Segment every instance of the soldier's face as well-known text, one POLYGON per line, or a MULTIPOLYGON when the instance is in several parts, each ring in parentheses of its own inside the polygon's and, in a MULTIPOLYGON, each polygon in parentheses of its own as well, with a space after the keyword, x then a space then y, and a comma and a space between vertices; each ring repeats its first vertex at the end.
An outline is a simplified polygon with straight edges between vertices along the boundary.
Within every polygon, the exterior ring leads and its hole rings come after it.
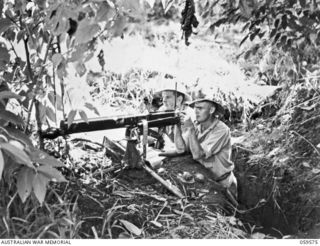
MULTIPOLYGON (((164 91, 163 90, 162 95, 163 104, 166 110, 174 110, 175 104, 175 92, 173 91, 164 91)), ((179 107, 180 107, 181 103, 181 96, 179 96, 176 101, 176 106, 179 107)))
POLYGON ((214 113, 216 108, 215 107, 212 103, 208 102, 198 102, 196 103, 195 104, 195 110, 196 120, 200 123, 204 122, 210 119, 211 115, 214 113))

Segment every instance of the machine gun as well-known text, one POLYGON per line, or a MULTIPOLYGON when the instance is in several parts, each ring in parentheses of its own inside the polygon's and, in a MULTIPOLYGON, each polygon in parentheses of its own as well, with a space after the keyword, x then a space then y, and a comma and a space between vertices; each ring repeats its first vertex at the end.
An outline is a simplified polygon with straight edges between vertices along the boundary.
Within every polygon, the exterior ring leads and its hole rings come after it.
POLYGON ((45 131, 41 131, 40 134, 42 138, 53 139, 58 138, 56 137, 77 133, 96 131, 113 129, 120 128, 127 128, 126 135, 130 134, 130 130, 137 128, 142 131, 144 122, 146 120, 148 128, 159 127, 163 126, 174 125, 180 122, 179 116, 173 111, 165 111, 163 112, 151 113, 147 114, 133 115, 120 115, 109 117, 101 117, 89 119, 88 122, 81 120, 76 120, 68 127, 67 121, 61 121, 59 128, 49 128, 45 131))
MULTIPOLYGON (((87 122, 83 120, 75 120, 69 127, 66 121, 61 121, 60 128, 48 128, 47 130, 40 132, 41 138, 54 139, 58 137, 76 133, 115 129, 118 128, 126 128, 125 138, 128 142, 127 149, 131 149, 130 153, 135 152, 131 145, 139 143, 142 135, 143 157, 146 160, 148 140, 148 136, 154 137, 152 138, 156 140, 155 148, 161 149, 164 145, 164 141, 161 134, 149 128, 162 127, 178 124, 180 120, 179 116, 173 111, 165 111, 163 112, 135 115, 121 115, 110 117, 102 117, 89 119, 87 122)), ((135 168, 138 164, 132 161, 133 158, 129 158, 129 165, 135 168)))
POLYGON ((164 112, 160 112, 136 115, 121 115, 110 117, 102 117, 89 119, 88 122, 81 120, 75 120, 69 127, 66 121, 61 121, 60 128, 48 128, 47 130, 39 132, 42 138, 50 139, 54 139, 58 137, 76 133, 89 132, 93 131, 106 130, 120 128, 126 128, 125 136, 127 141, 126 149, 118 149, 122 152, 123 160, 128 167, 135 168, 143 168, 178 197, 182 198, 184 197, 178 188, 164 180, 156 173, 152 169, 158 162, 164 159, 164 157, 159 157, 157 151, 156 156, 158 157, 153 156, 148 159, 147 154, 148 140, 148 136, 152 136, 158 140, 162 136, 158 136, 156 131, 149 129, 151 128, 168 126, 177 124, 181 121, 179 115, 173 111, 166 111, 164 112), (142 154, 137 148, 137 144, 142 142, 142 154), (153 162, 149 159, 154 159, 154 164, 153 162))

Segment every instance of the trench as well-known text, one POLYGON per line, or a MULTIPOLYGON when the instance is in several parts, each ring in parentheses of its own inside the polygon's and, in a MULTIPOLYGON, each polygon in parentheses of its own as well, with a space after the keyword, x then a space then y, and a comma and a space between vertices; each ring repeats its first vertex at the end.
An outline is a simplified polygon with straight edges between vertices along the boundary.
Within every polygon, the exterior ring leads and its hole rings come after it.
POLYGON ((252 233, 256 232, 260 232, 266 235, 277 238, 282 238, 287 235, 297 235, 300 221, 293 199, 292 192, 285 193, 281 196, 277 196, 279 193, 279 188, 274 181, 267 167, 269 163, 264 163, 263 159, 260 164, 252 165, 248 164, 250 153, 242 149, 233 148, 233 160, 235 164, 235 172, 238 182, 238 200, 239 204, 238 211, 236 215, 243 223, 245 226, 247 231, 252 233))

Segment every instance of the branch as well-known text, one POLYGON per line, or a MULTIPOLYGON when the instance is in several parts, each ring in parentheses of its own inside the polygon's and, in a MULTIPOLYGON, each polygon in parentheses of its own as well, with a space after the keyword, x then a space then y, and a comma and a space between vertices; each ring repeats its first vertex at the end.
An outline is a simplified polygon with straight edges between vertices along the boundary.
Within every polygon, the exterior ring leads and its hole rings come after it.
MULTIPOLYGON (((34 100, 33 103, 35 104, 36 112, 36 118, 38 130, 39 131, 41 130, 42 126, 39 107, 39 102, 40 101, 32 99, 34 100)), ((44 149, 44 144, 43 139, 40 133, 39 135, 39 139, 40 149, 44 149)))
POLYGON ((320 157, 320 153, 318 149, 307 139, 297 132, 292 130, 291 132, 299 136, 300 137, 313 147, 313 148, 317 153, 320 157))
POLYGON ((165 180, 161 177, 145 164, 142 165, 142 166, 145 171, 146 171, 158 181, 163 185, 175 195, 180 198, 184 198, 184 196, 178 188, 179 187, 177 187, 165 180))
MULTIPOLYGON (((33 83, 37 83, 34 81, 33 72, 31 68, 30 59, 30 55, 27 43, 28 37, 27 39, 23 39, 24 43, 24 45, 26 56, 27 65, 28 75, 29 81, 30 79, 33 83)), ((30 106, 28 110, 27 124, 26 125, 25 134, 28 130, 28 129, 31 113, 34 101, 33 98, 30 106)))
MULTIPOLYGON (((25 132, 29 131, 28 130, 31 114, 34 105, 36 101, 36 93, 40 86, 41 78, 42 75, 45 68, 45 66, 42 66, 39 75, 39 80, 35 81, 33 72, 31 67, 30 60, 30 55, 28 47, 27 42, 28 39, 24 39, 24 43, 26 55, 27 65, 28 70, 31 81, 35 84, 35 87, 33 91, 35 92, 32 99, 28 114, 26 127, 25 132)), ((41 129, 41 123, 40 114, 38 109, 39 104, 37 102, 36 105, 36 117, 38 129, 39 132, 41 129)), ((46 50, 45 56, 43 60, 43 64, 45 64, 48 56, 49 51, 53 38, 51 35, 46 50)), ((43 140, 40 135, 40 148, 44 147, 43 146, 43 140)))
MULTIPOLYGON (((28 46, 27 41, 28 43, 28 38, 24 39, 24 44, 26 55, 27 64, 28 74, 29 79, 35 84, 37 85, 37 81, 34 80, 34 77, 30 62, 30 55, 28 46)), ((25 132, 26 133, 27 133, 29 125, 32 109, 35 102, 35 99, 36 93, 34 93, 29 110, 28 114, 26 127, 25 132)), ((41 122, 39 108, 39 103, 40 102, 36 101, 36 118, 38 130, 42 129, 41 128, 41 122)), ((42 138, 40 134, 40 149, 43 149, 44 145, 42 138)), ((35 89, 34 91, 36 91, 35 89)))
POLYGON ((57 99, 56 86, 56 79, 54 66, 52 66, 52 73, 53 79, 53 83, 54 89, 53 87, 54 91, 54 106, 55 108, 56 122, 55 121, 56 125, 58 125, 57 122, 57 102, 56 97, 57 99))
MULTIPOLYGON (((61 96, 62 102, 62 108, 63 120, 66 117, 65 112, 64 101, 63 103, 65 93, 64 86, 63 82, 64 82, 62 78, 60 81, 61 96)), ((61 54, 60 38, 60 36, 57 37, 58 52, 61 54)), ((69 52, 68 50, 67 53, 69 52)))
MULTIPOLYGON (((8 19, 14 24, 18 27, 18 29, 22 30, 22 25, 20 26, 9 16, 6 14, 5 13, 5 17, 8 19)), ((21 20, 20 23, 22 23, 21 20)))
POLYGON ((30 54, 27 42, 28 42, 28 38, 24 39, 23 38, 24 44, 24 46, 26 54, 26 58, 27 64, 28 74, 29 80, 30 80, 34 83, 35 83, 33 75, 33 72, 31 67, 30 58, 30 54))

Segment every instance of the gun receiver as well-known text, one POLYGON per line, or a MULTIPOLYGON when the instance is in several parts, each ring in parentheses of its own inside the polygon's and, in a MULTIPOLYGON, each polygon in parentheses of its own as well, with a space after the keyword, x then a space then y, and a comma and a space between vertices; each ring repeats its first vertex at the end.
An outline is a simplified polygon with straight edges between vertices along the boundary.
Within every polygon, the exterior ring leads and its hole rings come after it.
POLYGON ((179 116, 173 111, 160 112, 147 114, 133 115, 121 115, 110 117, 102 117, 89 119, 88 122, 81 120, 76 120, 68 127, 67 121, 61 121, 60 128, 50 128, 40 133, 43 138, 52 139, 69 134, 87 132, 112 129, 128 127, 137 127, 142 128, 141 120, 147 120, 149 128, 156 127, 172 125, 177 124, 180 122, 179 116))

